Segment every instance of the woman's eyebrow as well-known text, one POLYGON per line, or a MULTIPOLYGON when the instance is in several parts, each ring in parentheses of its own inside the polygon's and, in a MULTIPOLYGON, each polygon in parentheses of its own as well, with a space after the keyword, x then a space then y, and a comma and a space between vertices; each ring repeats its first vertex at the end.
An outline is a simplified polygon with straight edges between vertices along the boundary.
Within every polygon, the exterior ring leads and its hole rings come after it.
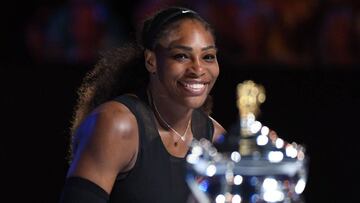
POLYGON ((193 50, 192 47, 187 46, 183 45, 170 45, 168 48, 168 50, 177 49, 182 49, 188 51, 192 51, 193 50))
MULTIPOLYGON (((168 47, 168 50, 175 49, 182 49, 188 51, 192 51, 193 49, 193 48, 188 46, 182 45, 172 45, 168 47)), ((216 46, 212 45, 205 47, 200 50, 205 51, 210 49, 214 49, 217 50, 216 46)))
POLYGON ((216 46, 215 45, 212 45, 202 48, 202 51, 207 51, 205 50, 213 49, 217 50, 216 46))

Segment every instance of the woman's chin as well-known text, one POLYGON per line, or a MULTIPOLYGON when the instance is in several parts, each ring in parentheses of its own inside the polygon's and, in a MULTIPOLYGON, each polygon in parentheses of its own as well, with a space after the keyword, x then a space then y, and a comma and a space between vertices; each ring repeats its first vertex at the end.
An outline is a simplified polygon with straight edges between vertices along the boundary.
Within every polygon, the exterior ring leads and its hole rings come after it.
POLYGON ((184 99, 186 99, 185 104, 186 102, 186 106, 191 107, 189 108, 195 109, 199 108, 205 103, 206 97, 204 96, 199 96, 195 97, 188 97, 184 99))

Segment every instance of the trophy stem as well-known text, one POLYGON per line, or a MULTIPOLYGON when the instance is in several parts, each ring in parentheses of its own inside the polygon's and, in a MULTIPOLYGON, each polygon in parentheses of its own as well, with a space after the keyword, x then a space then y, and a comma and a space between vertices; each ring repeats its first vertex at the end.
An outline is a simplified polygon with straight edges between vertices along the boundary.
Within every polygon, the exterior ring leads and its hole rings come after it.
POLYGON ((255 138, 255 134, 252 130, 253 125, 256 123, 256 117, 260 112, 259 105, 265 101, 265 92, 263 86, 256 84, 252 80, 247 80, 237 86, 237 106, 239 111, 240 121, 240 132, 239 151, 242 156, 246 156, 251 155, 255 152, 258 151, 255 138))

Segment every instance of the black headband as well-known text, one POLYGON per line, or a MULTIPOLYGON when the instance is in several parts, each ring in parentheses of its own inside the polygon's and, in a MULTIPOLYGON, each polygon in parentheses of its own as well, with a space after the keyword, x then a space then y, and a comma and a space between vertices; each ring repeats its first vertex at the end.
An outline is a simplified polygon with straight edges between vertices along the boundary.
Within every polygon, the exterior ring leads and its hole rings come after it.
POLYGON ((189 9, 176 7, 174 7, 162 11, 153 17, 144 33, 143 34, 143 45, 147 48, 148 48, 152 49, 153 44, 158 34, 161 30, 163 26, 167 24, 180 17, 187 16, 194 16, 197 18, 201 19, 201 17, 195 12, 189 9))

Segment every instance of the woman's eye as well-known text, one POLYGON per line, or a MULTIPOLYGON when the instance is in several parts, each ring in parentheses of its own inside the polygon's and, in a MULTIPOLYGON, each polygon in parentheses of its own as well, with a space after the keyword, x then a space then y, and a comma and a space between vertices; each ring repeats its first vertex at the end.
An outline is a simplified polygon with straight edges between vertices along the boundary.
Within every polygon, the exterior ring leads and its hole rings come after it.
POLYGON ((215 60, 216 59, 216 55, 210 54, 208 54, 206 55, 202 58, 206 61, 210 62, 215 60))
POLYGON ((173 57, 175 60, 182 61, 188 58, 186 54, 175 54, 173 57))

